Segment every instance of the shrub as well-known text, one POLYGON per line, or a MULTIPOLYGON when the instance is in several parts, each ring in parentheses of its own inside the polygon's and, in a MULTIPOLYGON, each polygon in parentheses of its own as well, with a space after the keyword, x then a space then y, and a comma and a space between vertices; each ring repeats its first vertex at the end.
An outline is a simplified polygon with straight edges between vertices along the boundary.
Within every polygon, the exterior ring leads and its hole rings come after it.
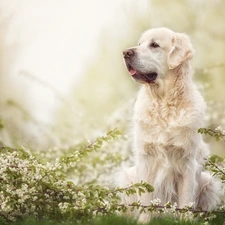
POLYGON ((123 205, 119 206, 117 193, 124 191, 128 194, 132 194, 138 189, 139 193, 153 190, 151 186, 147 184, 137 184, 125 189, 121 189, 117 188, 112 190, 98 185, 88 184, 82 186, 76 185, 72 182, 66 179, 66 173, 70 167, 77 163, 90 152, 98 150, 104 143, 109 141, 119 135, 118 130, 108 131, 107 134, 86 145, 86 146, 56 160, 52 163, 43 163, 39 160, 28 150, 24 148, 19 148, 1 147, 0 160, 0 180, 2 185, 0 187, 0 217, 5 221, 13 221, 31 216, 41 219, 46 218, 58 221, 71 219, 76 221, 89 219, 96 215, 108 215, 113 214, 117 211, 125 210, 123 205))
MULTIPOLYGON (((145 192, 151 192, 155 189, 150 185, 143 182, 132 185, 126 188, 113 188, 105 187, 94 182, 83 182, 82 185, 68 180, 68 175, 71 169, 78 168, 77 171, 81 171, 79 164, 90 154, 96 151, 100 151, 103 146, 119 136, 120 132, 116 129, 107 132, 107 134, 100 137, 95 140, 84 145, 82 144, 75 147, 71 147, 69 152, 51 162, 46 162, 36 156, 29 150, 22 147, 18 148, 13 148, 4 146, 0 146, 0 217, 3 222, 17 221, 28 217, 32 217, 38 220, 46 219, 59 222, 62 221, 73 221, 80 222, 90 220, 99 215, 114 215, 120 212, 125 212, 128 208, 132 210, 138 208, 142 211, 154 211, 163 214, 167 213, 178 216, 183 219, 204 218, 205 222, 215 219, 216 216, 225 214, 225 207, 223 206, 211 212, 193 209, 191 204, 181 209, 174 204, 168 203, 165 205, 160 205, 160 200, 153 200, 149 206, 142 205, 138 202, 128 205, 119 204, 118 198, 118 194, 122 192, 130 195, 137 193, 140 195, 145 192)), ((223 183, 225 182, 224 159, 213 155, 208 161, 206 165, 213 173, 221 179, 223 183)), ((219 130, 200 129, 199 132, 211 135, 219 130)), ((79 173, 79 180, 82 179, 81 173, 79 173)), ((115 160, 119 161, 116 155, 115 160)))

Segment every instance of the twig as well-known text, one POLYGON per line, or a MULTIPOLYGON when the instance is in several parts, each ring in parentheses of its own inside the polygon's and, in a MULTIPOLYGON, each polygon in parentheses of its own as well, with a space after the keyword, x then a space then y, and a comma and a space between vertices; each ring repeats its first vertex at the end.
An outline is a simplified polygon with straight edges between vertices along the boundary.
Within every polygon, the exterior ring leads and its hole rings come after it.
POLYGON ((225 176, 225 172, 222 172, 224 171, 215 164, 209 160, 206 162, 214 167, 221 173, 225 176))
MULTIPOLYGON (((188 208, 179 208, 177 207, 173 209, 176 211, 189 211, 195 213, 206 213, 204 214, 209 213, 225 213, 223 210, 213 210, 211 211, 198 209, 188 208)), ((164 209, 170 209, 173 207, 169 207, 160 205, 152 205, 148 206, 144 205, 139 205, 127 204, 129 205, 122 204, 118 204, 119 207, 127 206, 130 207, 140 207, 145 209, 147 208, 164 209)))

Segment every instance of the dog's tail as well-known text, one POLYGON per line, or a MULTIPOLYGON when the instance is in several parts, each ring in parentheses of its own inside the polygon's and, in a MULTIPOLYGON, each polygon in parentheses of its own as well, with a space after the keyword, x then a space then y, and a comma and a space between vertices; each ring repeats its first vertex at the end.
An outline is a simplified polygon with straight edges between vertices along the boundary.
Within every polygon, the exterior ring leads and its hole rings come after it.
POLYGON ((209 173, 203 172, 201 174, 201 178, 198 193, 197 192, 196 204, 197 208, 201 208, 203 210, 211 210, 216 208, 220 202, 221 189, 221 185, 220 182, 213 177, 209 173))

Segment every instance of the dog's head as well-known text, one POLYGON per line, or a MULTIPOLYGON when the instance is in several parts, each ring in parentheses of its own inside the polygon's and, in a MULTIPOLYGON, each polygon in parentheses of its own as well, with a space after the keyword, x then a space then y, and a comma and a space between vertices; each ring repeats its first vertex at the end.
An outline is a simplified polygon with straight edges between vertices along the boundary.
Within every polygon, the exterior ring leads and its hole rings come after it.
POLYGON ((133 79, 141 83, 157 84, 157 81, 161 78, 165 77, 169 70, 173 70, 181 66, 186 62, 192 58, 194 51, 188 37, 184 34, 176 33, 166 28, 156 28, 146 31, 140 38, 138 46, 126 49, 123 53, 126 66, 133 79))

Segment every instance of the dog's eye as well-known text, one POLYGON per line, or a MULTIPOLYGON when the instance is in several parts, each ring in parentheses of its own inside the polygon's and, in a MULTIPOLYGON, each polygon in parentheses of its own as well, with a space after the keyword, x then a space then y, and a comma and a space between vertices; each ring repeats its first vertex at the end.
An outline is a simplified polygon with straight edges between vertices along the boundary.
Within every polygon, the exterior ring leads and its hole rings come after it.
POLYGON ((155 48, 161 47, 155 42, 152 42, 150 45, 150 47, 155 48))

